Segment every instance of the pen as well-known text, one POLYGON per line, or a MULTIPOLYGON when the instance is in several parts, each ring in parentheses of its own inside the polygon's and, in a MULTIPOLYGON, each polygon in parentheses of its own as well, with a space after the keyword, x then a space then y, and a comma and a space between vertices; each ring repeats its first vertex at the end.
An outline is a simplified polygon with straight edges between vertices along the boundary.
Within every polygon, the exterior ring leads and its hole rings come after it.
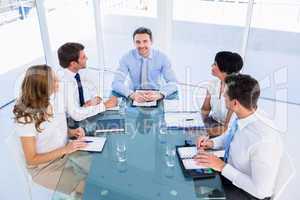
POLYGON ((88 143, 92 143, 94 141, 90 141, 86 140, 82 142, 88 143))
POLYGON ((186 119, 186 121, 190 121, 195 120, 191 118, 187 118, 189 119, 186 119))

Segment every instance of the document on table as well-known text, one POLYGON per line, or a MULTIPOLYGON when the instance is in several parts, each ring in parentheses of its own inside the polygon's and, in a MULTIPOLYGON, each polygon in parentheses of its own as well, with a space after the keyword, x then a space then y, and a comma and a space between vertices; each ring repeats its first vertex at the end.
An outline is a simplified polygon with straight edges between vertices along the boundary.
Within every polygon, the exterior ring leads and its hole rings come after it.
POLYGON ((183 128, 200 127, 204 127, 204 124, 202 120, 201 115, 200 113, 165 113, 165 120, 168 128, 183 128))
MULTIPOLYGON (((198 152, 197 147, 195 146, 191 146, 193 147, 182 147, 178 148, 178 152, 180 156, 180 158, 184 159, 187 158, 193 158, 198 152)), ((210 150, 205 152, 210 153, 211 153, 218 157, 224 157, 224 155, 225 151, 223 150, 210 150)))
POLYGON ((116 107, 106 108, 107 111, 119 111, 119 106, 114 106, 116 107))
POLYGON ((183 159, 182 161, 185 168, 185 169, 189 170, 190 169, 206 169, 209 167, 205 167, 198 164, 196 162, 194 159, 183 159))
POLYGON ((142 102, 141 103, 134 101, 133 100, 133 104, 134 106, 143 107, 150 107, 157 106, 157 101, 142 102))
MULTIPOLYGON (((196 161, 193 158, 197 153, 198 152, 196 147, 194 146, 192 147, 182 147, 178 148, 178 152, 180 157, 182 160, 183 164, 186 170, 187 169, 201 169, 208 168, 197 164, 196 165, 196 161)), ((224 150, 219 150, 215 151, 207 151, 208 153, 212 153, 218 157, 223 157, 224 155, 224 150)))
POLYGON ((104 145, 106 141, 106 137, 92 137, 86 136, 82 138, 84 139, 82 140, 86 141, 87 145, 85 148, 80 149, 80 150, 85 151, 101 152, 103 149, 104 145))
POLYGON ((192 158, 197 154, 197 148, 195 147, 180 147, 182 148, 178 148, 178 152, 180 156, 181 159, 192 158))
MULTIPOLYGON (((143 107, 153 107, 157 106, 157 102, 158 103, 156 99, 155 101, 142 102, 140 103, 135 101, 134 100, 132 105, 134 106, 143 107)), ((134 92, 140 93, 155 92, 157 91, 153 90, 137 90, 134 92)))

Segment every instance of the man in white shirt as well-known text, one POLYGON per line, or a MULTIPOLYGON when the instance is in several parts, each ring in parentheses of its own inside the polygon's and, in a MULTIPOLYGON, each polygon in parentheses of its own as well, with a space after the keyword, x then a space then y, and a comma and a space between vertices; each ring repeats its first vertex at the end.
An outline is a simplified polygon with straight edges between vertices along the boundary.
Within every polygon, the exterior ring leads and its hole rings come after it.
POLYGON ((104 102, 103 101, 99 94, 97 94, 97 88, 92 81, 88 77, 88 73, 84 70, 86 67, 87 57, 84 51, 84 45, 77 43, 70 43, 72 42, 63 44, 58 50, 58 56, 59 62, 62 68, 64 68, 60 78, 60 80, 63 84, 61 88, 62 95, 64 99, 66 108, 65 109, 69 117, 76 121, 80 121, 104 111, 108 108, 116 106, 117 102, 116 97, 111 97, 108 101, 104 102))
POLYGON ((221 172, 224 188, 228 199, 268 199, 272 196, 283 148, 280 133, 275 130, 270 122, 266 118, 259 114, 257 107, 257 101, 260 94, 259 85, 257 81, 248 75, 239 75, 228 76, 225 81, 226 85, 224 95, 227 108, 235 113, 237 117, 233 122, 227 133, 213 139, 209 139, 202 137, 198 138, 197 145, 199 149, 207 149, 211 148, 216 149, 225 148, 224 161, 215 156, 202 151, 196 156, 197 164, 212 168, 217 171, 221 172))

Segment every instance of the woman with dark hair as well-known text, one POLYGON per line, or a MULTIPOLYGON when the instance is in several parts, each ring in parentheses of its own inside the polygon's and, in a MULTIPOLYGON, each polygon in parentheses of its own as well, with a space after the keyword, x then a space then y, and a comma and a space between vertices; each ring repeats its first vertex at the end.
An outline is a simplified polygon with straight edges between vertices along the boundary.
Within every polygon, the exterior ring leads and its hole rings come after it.
POLYGON ((242 68, 243 64, 243 60, 239 54, 227 51, 221 51, 216 54, 212 67, 211 71, 212 75, 216 77, 217 79, 210 82, 208 87, 206 96, 202 106, 201 111, 202 117, 204 121, 208 131, 207 131, 210 136, 216 136, 220 135, 226 131, 232 115, 232 112, 227 109, 225 103, 223 95, 224 91, 225 82, 224 81, 227 76, 234 73, 239 73, 242 68))
POLYGON ((51 67, 44 65, 37 65, 29 68, 26 72, 25 77, 22 83, 20 97, 18 98, 13 110, 14 116, 15 114, 16 133, 20 138, 28 170, 32 177, 33 181, 46 187, 54 190, 58 181, 65 164, 67 155, 80 149, 86 146, 86 143, 80 139, 85 134, 82 128, 70 130, 67 129, 65 110, 58 110, 59 107, 54 105, 55 94, 58 90, 58 80, 51 67), (68 136, 78 138, 78 140, 68 142, 68 136))

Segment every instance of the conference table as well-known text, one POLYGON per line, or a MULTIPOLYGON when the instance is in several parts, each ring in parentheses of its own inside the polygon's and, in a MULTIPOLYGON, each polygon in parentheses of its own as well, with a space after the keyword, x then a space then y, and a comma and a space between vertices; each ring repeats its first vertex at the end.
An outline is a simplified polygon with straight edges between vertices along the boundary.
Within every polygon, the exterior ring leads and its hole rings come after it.
MULTIPOLYGON (((87 135, 92 135, 100 137, 106 137, 107 139, 102 152, 93 152, 77 151, 69 156, 53 196, 53 200, 73 199, 92 200, 154 200, 158 199, 167 200, 186 200, 215 199, 226 199, 219 174, 212 178, 198 179, 186 178, 183 174, 178 158, 170 156, 167 152, 174 149, 176 145, 182 145, 187 141, 193 140, 205 130, 194 129, 190 130, 184 129, 164 129, 165 121, 164 101, 160 102, 157 107, 152 108, 132 107, 130 102, 125 101, 125 107, 120 110, 113 110, 104 112, 80 122, 80 124, 85 130, 87 135), (95 125, 106 119, 124 119, 124 123, 125 131, 119 132, 105 133, 95 134, 95 125), (77 190, 66 194, 63 188, 67 185, 73 185, 77 190), (71 184, 69 177, 71 170, 73 175, 71 184), (123 147, 122 153, 118 150, 120 146, 123 147)), ((182 114, 178 111, 178 115, 182 114)))

